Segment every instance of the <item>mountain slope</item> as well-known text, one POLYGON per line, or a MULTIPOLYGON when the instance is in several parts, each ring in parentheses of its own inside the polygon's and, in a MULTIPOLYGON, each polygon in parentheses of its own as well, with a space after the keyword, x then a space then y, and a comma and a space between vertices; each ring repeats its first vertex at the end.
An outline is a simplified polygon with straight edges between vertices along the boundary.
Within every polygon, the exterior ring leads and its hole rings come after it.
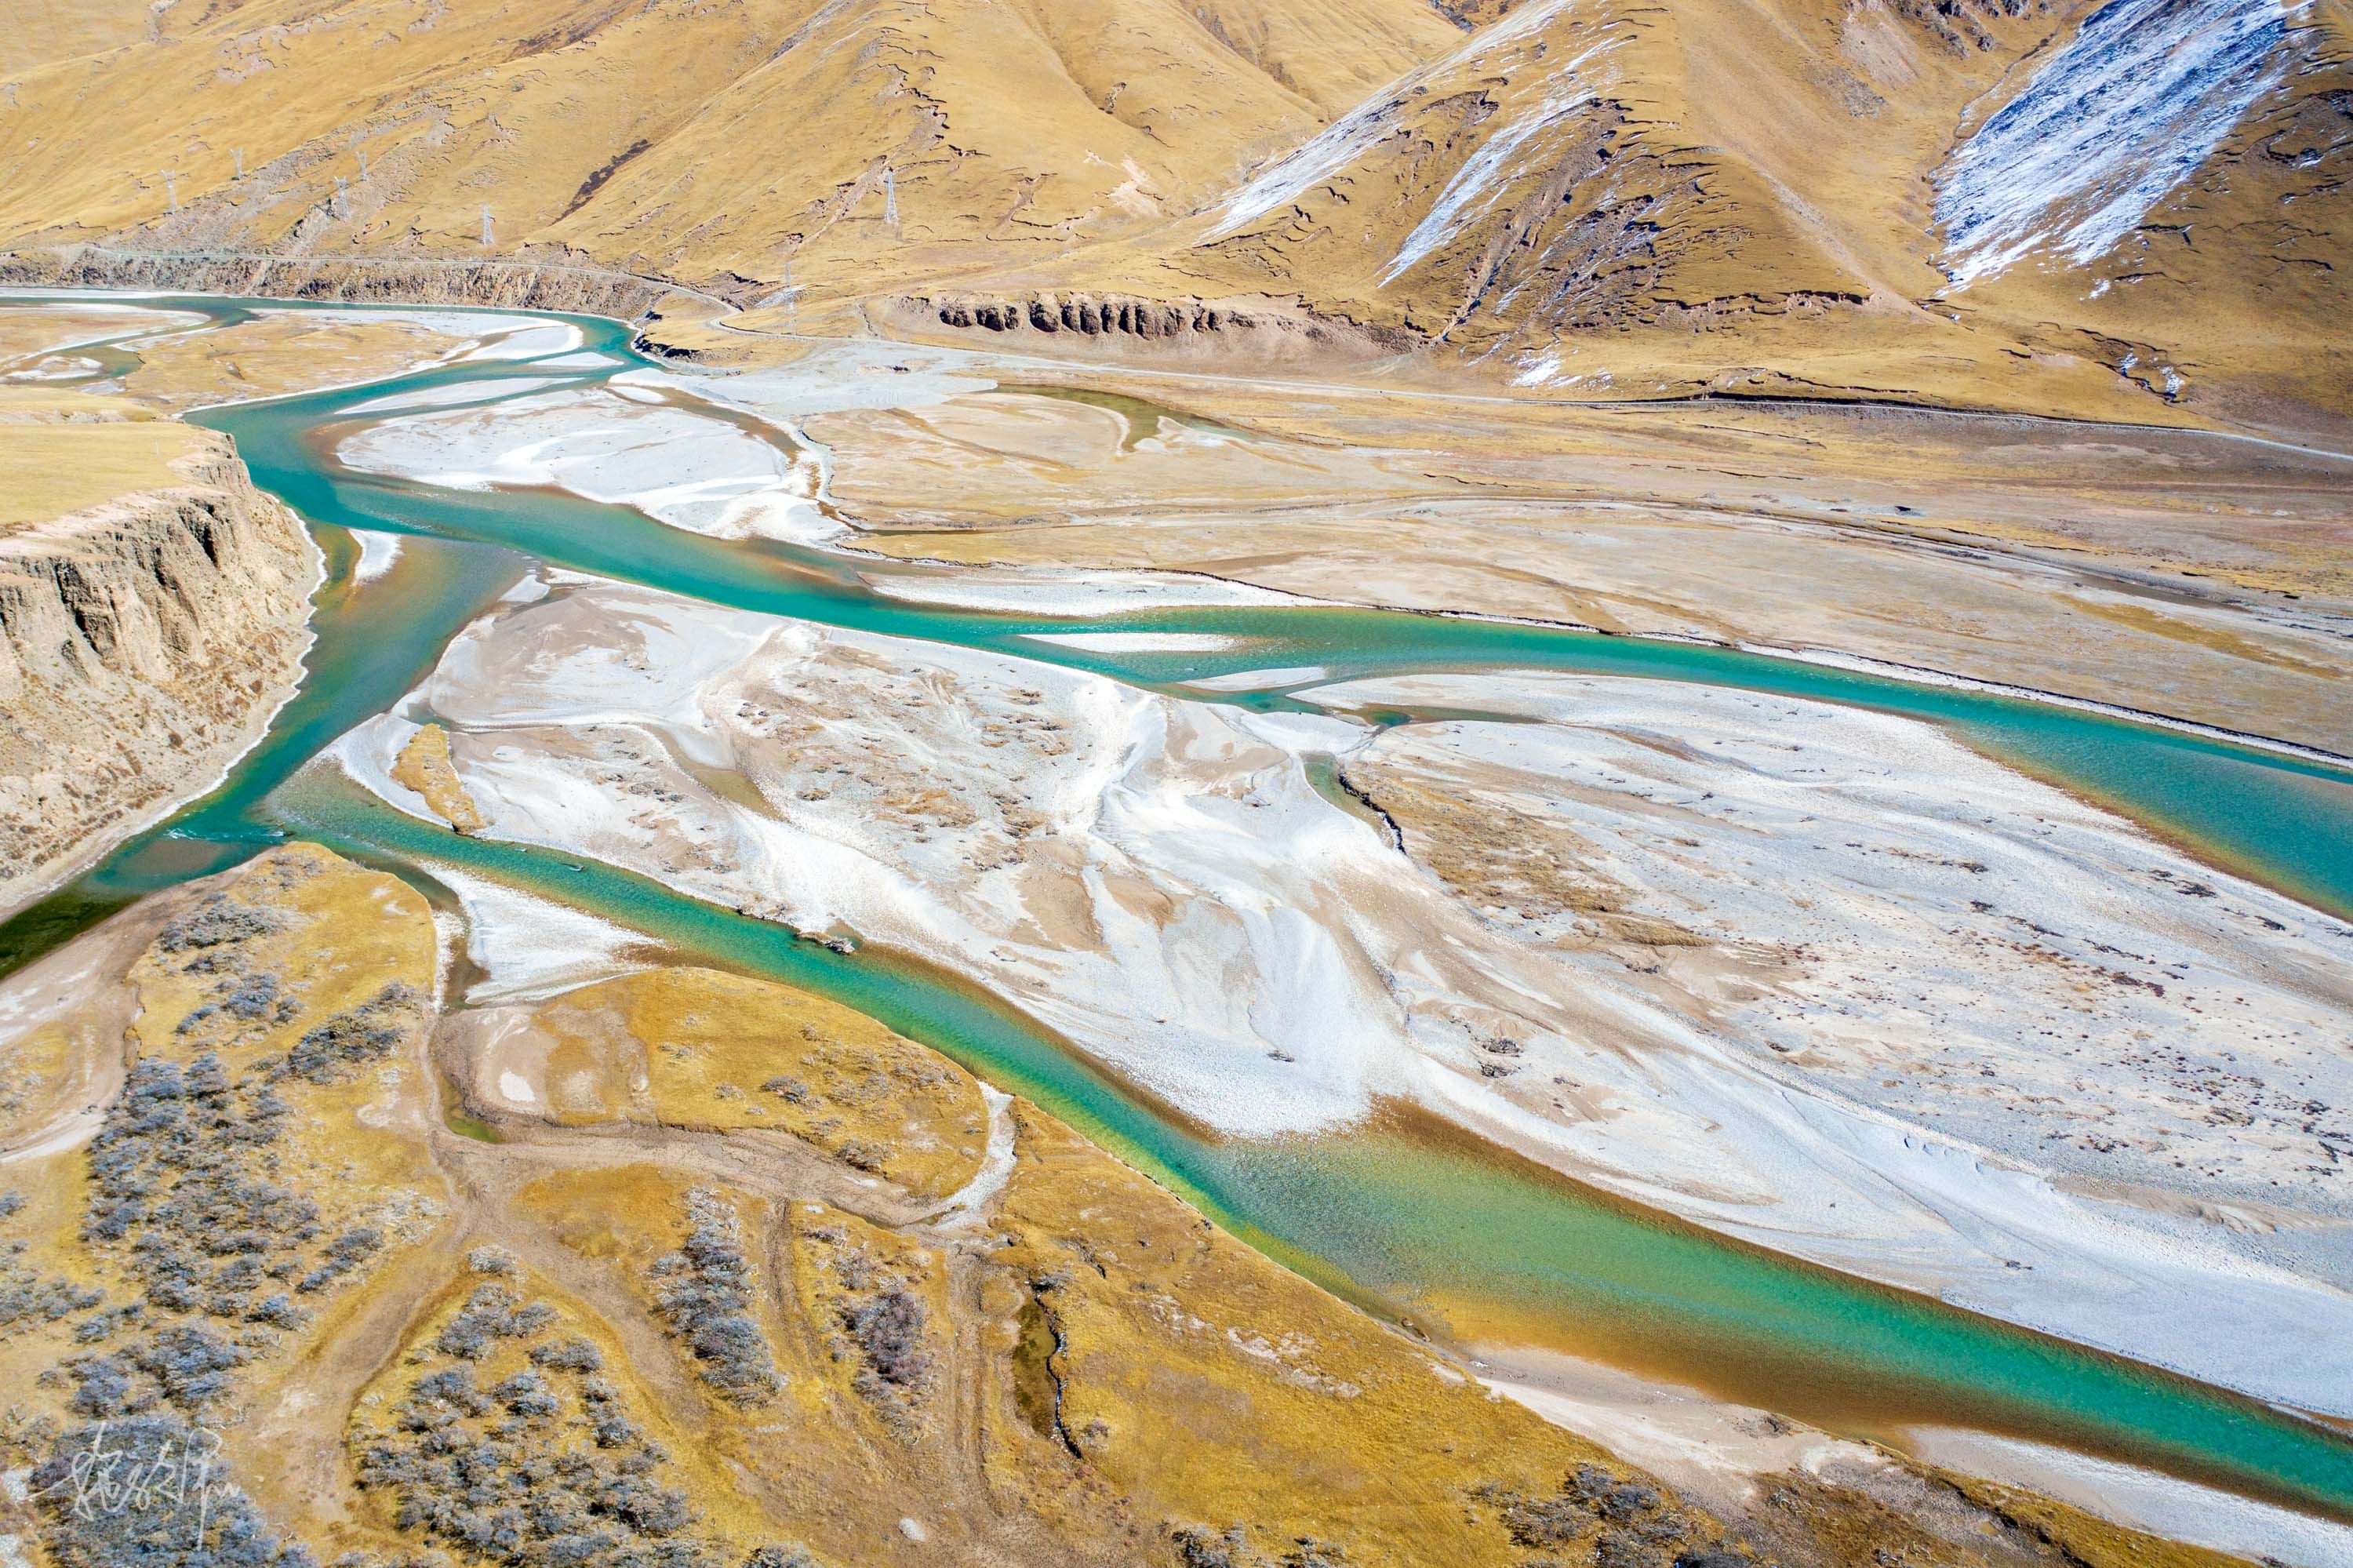
POLYGON ((1029 347, 1256 362, 1271 351, 1333 362, 1410 353, 1425 369, 1577 397, 1725 391, 1871 397, 2176 422, 2218 417, 2316 428, 2353 414, 2353 366, 2342 347, 2353 92, 2346 1, 2212 0, 1548 0, 1440 5, 1422 0, 890 0, 886 1, 520 0, 457 8, 430 0, 252 1, 153 14, 144 34, 69 61, 58 36, 28 33, 0 93, 0 240, 36 275, 65 247, 472 260, 519 256, 651 274, 774 313, 752 323, 1027 338, 1029 347))

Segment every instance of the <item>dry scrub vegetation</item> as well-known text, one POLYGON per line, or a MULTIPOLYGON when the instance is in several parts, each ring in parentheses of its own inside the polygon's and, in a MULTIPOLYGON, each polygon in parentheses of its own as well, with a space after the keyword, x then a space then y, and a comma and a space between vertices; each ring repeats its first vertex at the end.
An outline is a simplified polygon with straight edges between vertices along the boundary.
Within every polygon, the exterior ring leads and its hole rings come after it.
POLYGON ((993 1112, 961 1066, 854 1013, 783 987, 702 969, 654 970, 481 1015, 437 1005, 437 939, 423 899, 391 878, 299 844, 142 905, 10 983, 73 1002, 11 1013, 7 1195, 0 1198, 0 1444, 37 1491, 22 1521, 38 1563, 65 1568, 794 1568, 914 1561, 1249 1568, 1410 1565, 2120 1564, 2156 1546, 2037 1499, 1895 1472, 1936 1504, 1905 1513, 1861 1492, 1791 1477, 1771 1509, 1729 1523, 1479 1385, 1451 1363, 1218 1232, 1175 1197, 1018 1099, 993 1112), (106 1513, 70 1507, 78 1472, 201 1454, 211 1487, 201 1500, 106 1513), (1004 1139, 1016 1156, 1002 1190, 948 1204, 1004 1139), (96 1120, 80 1099, 41 1092, 49 1075, 95 1086, 96 1120), (450 1131, 463 1115, 497 1141, 450 1131))

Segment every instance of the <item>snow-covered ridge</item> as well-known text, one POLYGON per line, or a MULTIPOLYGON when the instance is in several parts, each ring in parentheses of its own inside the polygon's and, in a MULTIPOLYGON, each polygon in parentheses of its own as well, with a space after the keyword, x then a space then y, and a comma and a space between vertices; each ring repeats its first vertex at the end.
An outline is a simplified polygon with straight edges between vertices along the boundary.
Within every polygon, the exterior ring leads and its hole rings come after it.
POLYGON ((2153 207, 2210 157, 2253 105, 2284 77, 2290 13, 2276 0, 2113 0, 2088 16, 2076 37, 2042 65, 2020 94, 1954 152, 1936 175, 1936 215, 1948 239, 1944 267, 1958 284, 1998 273, 2039 249, 2054 249, 2080 265, 2102 256, 2142 221, 2153 207))

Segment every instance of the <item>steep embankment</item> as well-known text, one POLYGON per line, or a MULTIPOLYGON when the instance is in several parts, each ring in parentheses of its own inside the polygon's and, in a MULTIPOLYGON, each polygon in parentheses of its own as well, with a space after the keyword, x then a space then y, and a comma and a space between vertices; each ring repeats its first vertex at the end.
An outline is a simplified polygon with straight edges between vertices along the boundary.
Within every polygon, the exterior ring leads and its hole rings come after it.
POLYGON ((121 838, 164 803, 202 786, 252 740, 299 674, 318 556, 290 511, 257 491, 225 436, 159 423, 26 421, 0 422, 0 470, 11 477, 0 509, 0 910, 20 906, 121 838))

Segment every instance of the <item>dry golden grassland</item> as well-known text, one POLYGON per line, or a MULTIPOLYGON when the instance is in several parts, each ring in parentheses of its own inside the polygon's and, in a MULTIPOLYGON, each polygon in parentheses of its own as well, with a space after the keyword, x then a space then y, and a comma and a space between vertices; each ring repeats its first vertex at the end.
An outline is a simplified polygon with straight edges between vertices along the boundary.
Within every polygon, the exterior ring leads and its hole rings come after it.
POLYGON ((219 439, 173 422, 153 419, 75 422, 23 422, 0 417, 0 534, 23 530, 132 493, 166 490, 190 482, 174 465, 203 445, 220 445, 219 439))
MULTIPOLYGON (((521 1011, 570 1058, 549 1072, 607 1081, 630 1049, 643 1080, 595 1118, 487 1106, 501 1141, 459 1137, 427 1054, 438 947, 425 901, 397 881, 298 843, 135 908, 40 971, 82 998, 24 1034, 16 1061, 43 1074, 132 1063, 96 1140, 26 1155, 5 1181, 23 1199, 0 1223, 0 1376, 25 1393, 0 1439, 25 1461, 70 1441, 107 1361, 153 1412, 219 1426, 251 1517, 321 1554, 441 1552, 484 1568, 575 1538, 590 1564, 644 1550, 684 1568, 922 1562, 1515 1567, 1549 1558, 1663 1565, 1728 1539, 1725 1524, 1588 1443, 1489 1393, 1443 1353, 1376 1321, 1214 1228, 1173 1195, 1018 1099, 1009 1108, 1014 1161, 1007 1184, 969 1215, 938 1202, 977 1171, 990 1118, 970 1073, 878 1025, 790 988, 702 969, 654 970, 601 982, 521 1011), (190 1355, 187 1330, 227 1356, 216 1388, 152 1381, 143 1368, 190 1355), (127 1229, 108 1230, 132 1172, 155 1175, 127 1229), (191 1231, 180 1197, 235 1209, 191 1231), (754 1072, 794 1078, 797 1099, 760 1088, 754 1072)), ((1905 1563, 1957 1568, 2215 1568, 2221 1557, 2149 1542, 2025 1492, 1894 1469, 1872 1485, 1767 1477, 1752 1517, 1729 1527, 1731 1558, 1863 1568, 1894 1544, 1905 1563)), ((444 1064, 466 1085, 508 1035, 457 1028, 442 1020, 444 1064)), ((16 1143, 76 1107, 20 1112, 16 1143)))
POLYGON ((459 832, 476 832, 486 822, 451 763, 447 729, 436 723, 420 727, 400 752, 391 770, 392 779, 421 796, 437 814, 459 832))

